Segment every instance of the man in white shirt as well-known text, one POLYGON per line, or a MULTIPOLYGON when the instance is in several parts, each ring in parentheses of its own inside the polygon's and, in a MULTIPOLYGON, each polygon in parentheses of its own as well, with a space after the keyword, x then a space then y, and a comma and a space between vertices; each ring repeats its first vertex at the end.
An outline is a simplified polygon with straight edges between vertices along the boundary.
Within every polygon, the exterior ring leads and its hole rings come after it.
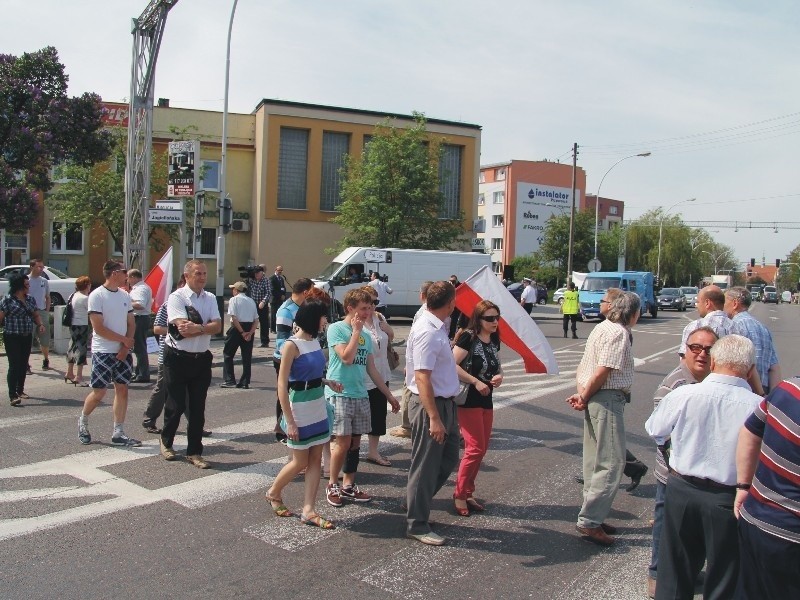
POLYGON ((520 303, 529 315, 531 314, 533 306, 537 303, 537 290, 535 285, 533 285, 530 279, 524 277, 523 282, 525 286, 520 297, 520 303))
POLYGON ((697 575, 707 561, 703 598, 733 598, 738 575, 739 553, 737 525, 733 510, 737 486, 736 449, 740 427, 760 403, 761 397, 751 391, 747 381, 755 366, 755 349, 753 343, 743 336, 733 334, 721 338, 711 349, 711 373, 700 383, 680 387, 665 396, 644 426, 660 447, 670 437, 669 475, 664 507, 664 520, 658 561, 656 599, 692 598, 697 575))
POLYGON ((79 439, 82 444, 90 444, 92 439, 88 429, 88 417, 102 401, 110 384, 114 384, 114 397, 113 406, 114 428, 111 440, 112 444, 126 446, 141 446, 141 442, 125 435, 123 428, 128 402, 128 386, 132 371, 130 352, 134 345, 133 335, 135 326, 130 297, 120 286, 125 282, 127 276, 125 268, 121 263, 112 260, 106 262, 103 267, 105 283, 91 292, 88 301, 88 312, 93 331, 91 348, 92 352, 92 366, 90 383, 92 390, 86 398, 79 422, 79 439))
MULTIPOLYGON (((44 269, 44 265, 42 259, 34 259, 29 262, 30 272, 28 277, 30 286, 28 294, 34 298, 38 309, 43 318, 44 329, 38 328, 34 328, 34 339, 38 339, 43 358, 42 366, 42 370, 49 370, 49 357, 50 327, 48 317, 51 306, 51 302, 49 290, 49 282, 47 278, 42 275, 44 269)), ((30 365, 27 370, 30 374, 30 365)))
POLYGON ((167 304, 168 334, 164 349, 164 369, 165 383, 168 395, 164 415, 164 426, 161 433, 160 452, 164 459, 170 461, 175 460, 177 456, 172 447, 174 438, 183 412, 187 414, 187 443, 186 460, 201 469, 209 468, 209 464, 202 456, 203 449, 202 434, 205 421, 205 406, 208 388, 211 380, 212 355, 209 349, 211 336, 221 331, 222 323, 215 295, 204 290, 207 278, 207 268, 201 260, 190 260, 184 267, 186 286, 179 288, 170 295, 167 304))
POLYGON ((229 286, 232 291, 232 297, 228 306, 228 314, 230 318, 230 327, 227 333, 227 338, 223 350, 223 388, 239 388, 248 389, 251 377, 251 366, 254 335, 259 323, 259 309, 253 299, 246 294, 248 288, 244 282, 240 281, 229 286), (237 384, 234 371, 234 356, 241 347, 242 365, 242 376, 237 384))
POLYGON ((136 357, 136 365, 131 383, 151 383, 149 360, 147 349, 147 334, 150 327, 150 321, 152 302, 152 291, 149 285, 144 282, 142 272, 138 269, 130 269, 127 274, 135 322, 134 345, 134 353, 136 357))
POLYGON ((385 316, 386 316, 387 312, 388 295, 392 295, 393 291, 386 282, 382 280, 380 274, 376 272, 372 272, 370 276, 370 281, 368 285, 374 288, 378 294, 378 303, 375 310, 385 316))
POLYGON ((692 332, 704 326, 711 327, 720 338, 733 332, 733 322, 723 310, 725 298, 723 292, 718 286, 711 285, 703 288, 699 291, 696 301, 696 309, 701 318, 689 323, 683 330, 681 345, 679 351, 680 356, 685 356, 687 339, 692 332))

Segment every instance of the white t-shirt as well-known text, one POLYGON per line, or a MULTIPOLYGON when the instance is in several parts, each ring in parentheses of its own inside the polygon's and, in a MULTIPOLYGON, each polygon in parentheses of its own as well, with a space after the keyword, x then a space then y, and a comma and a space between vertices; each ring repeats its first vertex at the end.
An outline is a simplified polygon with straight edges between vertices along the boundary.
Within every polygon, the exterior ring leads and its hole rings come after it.
POLYGON ((537 300, 537 288, 533 285, 528 285, 523 291, 521 297, 522 302, 526 304, 536 304, 537 300))
POLYGON ((34 277, 29 277, 29 282, 30 286, 28 294, 34 298, 39 310, 44 310, 46 307, 46 299, 49 294, 49 282, 44 276, 34 277))
MULTIPOLYGON (((382 381, 387 382, 391 380, 391 371, 388 361, 387 350, 389 343, 389 335, 380 328, 380 319, 378 314, 374 314, 371 323, 365 323, 362 332, 368 332, 372 339, 373 347, 373 357, 375 366, 381 376, 382 381)), ((377 387, 370 377, 368 373, 365 372, 364 381, 368 391, 377 387)))
POLYGON ((84 326, 88 325, 88 295, 76 291, 72 298, 73 316, 72 325, 77 326, 84 326))
POLYGON ((136 302, 143 305, 144 309, 134 309, 133 311, 136 316, 148 316, 151 314, 152 302, 152 291, 149 285, 142 281, 140 281, 131 288, 130 295, 132 302, 136 302))
MULTIPOLYGON (((122 336, 126 335, 128 327, 128 315, 132 310, 130 297, 127 292, 121 289, 110 291, 104 286, 99 286, 90 293, 88 301, 88 315, 95 313, 102 315, 104 326, 122 336)), ((108 353, 115 354, 119 352, 122 346, 120 342, 106 339, 100 336, 96 330, 93 334, 91 347, 92 353, 108 353)))
POLYGON ((388 302, 388 295, 393 293, 393 290, 384 282, 378 279, 374 279, 367 284, 372 287, 377 291, 378 295, 379 306, 386 306, 388 302))
POLYGON ((256 303, 253 299, 243 293, 239 293, 230 299, 228 307, 228 315, 236 317, 239 322, 251 323, 258 320, 258 315, 256 303))

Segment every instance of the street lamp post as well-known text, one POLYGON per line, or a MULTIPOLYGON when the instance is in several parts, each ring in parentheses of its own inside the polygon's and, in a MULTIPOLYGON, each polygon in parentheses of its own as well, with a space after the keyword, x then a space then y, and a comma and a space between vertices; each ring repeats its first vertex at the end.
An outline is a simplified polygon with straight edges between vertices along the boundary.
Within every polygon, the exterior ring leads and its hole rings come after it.
POLYGON ((660 267, 661 251, 663 235, 663 222, 668 213, 674 208, 679 205, 687 202, 691 202, 696 200, 696 198, 690 198, 678 202, 672 205, 663 212, 660 222, 659 231, 658 251, 657 258, 657 271, 656 278, 660 283, 660 267))
POLYGON ((712 258, 714 262, 714 274, 717 275, 718 273, 718 262, 719 258, 724 254, 722 253, 718 254, 720 255, 715 255, 711 252, 703 250, 701 250, 701 253, 703 253, 707 254, 712 257, 712 258))
POLYGON ((607 170, 601 179, 597 189, 595 201, 595 213, 594 252, 594 259, 598 259, 598 241, 599 219, 599 211, 600 191, 605 177, 619 164, 625 160, 636 157, 649 157, 652 152, 647 152, 631 155, 620 159, 607 170))

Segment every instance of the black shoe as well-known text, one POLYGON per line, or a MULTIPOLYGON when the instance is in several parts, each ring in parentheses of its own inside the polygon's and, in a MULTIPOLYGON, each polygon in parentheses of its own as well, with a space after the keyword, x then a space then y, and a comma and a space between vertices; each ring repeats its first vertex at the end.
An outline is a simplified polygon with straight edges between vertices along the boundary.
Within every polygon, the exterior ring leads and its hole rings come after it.
POLYGON ((578 338, 577 334, 573 332, 572 337, 572 339, 578 339, 578 338))
POLYGON ((42 370, 46 371, 50 369, 49 359, 43 359, 42 366, 42 370))
POLYGON ((237 383, 235 387, 241 389, 249 389, 249 384, 240 382, 241 383, 237 383))
POLYGON ((575 476, 574 478, 577 483, 583 485, 585 481, 583 477, 584 476, 575 476))
POLYGON ((236 382, 225 382, 220 385, 221 388, 236 388, 237 386, 236 382))
POLYGON ((641 480, 647 472, 649 470, 647 466, 641 463, 641 466, 637 472, 630 475, 631 479, 630 484, 626 488, 626 492, 631 492, 635 490, 640 484, 641 480))
POLYGON ((568 334, 565 330, 564 334, 564 338, 567 338, 568 336, 568 334))
POLYGON ((154 420, 146 420, 142 422, 142 425, 148 433, 160 434, 162 430, 157 427, 154 420))
POLYGON ((201 437, 208 437, 212 436, 213 432, 210 430, 203 429, 201 435, 201 437))
POLYGON ((139 381, 139 380, 138 376, 133 376, 129 381, 129 383, 138 383, 139 381))
POLYGON ((262 343, 258 346, 261 348, 267 348, 269 345, 269 343, 262 343))
POLYGON ((33 375, 33 373, 30 365, 28 363, 26 373, 28 375, 33 375))

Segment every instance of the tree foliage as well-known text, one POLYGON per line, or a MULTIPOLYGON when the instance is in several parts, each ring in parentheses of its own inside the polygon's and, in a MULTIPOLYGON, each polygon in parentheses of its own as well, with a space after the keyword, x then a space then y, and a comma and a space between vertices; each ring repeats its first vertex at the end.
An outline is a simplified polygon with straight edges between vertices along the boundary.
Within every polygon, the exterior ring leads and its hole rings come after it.
MULTIPOLYGON (((569 229, 570 215, 565 213, 561 215, 554 215, 547 221, 541 245, 538 254, 543 263, 555 262, 558 266, 561 273, 566 273, 569 242, 569 229)), ((583 210, 575 213, 573 244, 573 271, 585 271, 594 254, 593 248, 595 216, 593 210, 583 210)))
POLYGON ((793 292, 800 290, 800 245, 798 245, 787 255, 786 259, 782 262, 777 274, 777 285, 780 290, 788 290, 793 292))
MULTIPOLYGON (((426 120, 422 114, 414 113, 415 125, 409 128, 396 128, 389 119, 379 124, 360 157, 348 156, 342 171, 341 195, 342 201, 338 208, 339 213, 333 220, 346 231, 338 247, 363 246, 433 249, 453 249, 465 233, 462 211, 453 218, 441 218, 445 199, 441 189, 439 164, 442 152, 442 140, 426 134, 426 120)), ((452 176, 445 172, 444 177, 452 176)))
POLYGON ((67 97, 67 76, 54 47, 47 47, 36 52, 23 54, 19 57, 5 54, 0 55, 0 227, 12 230, 25 230, 33 226, 37 210, 35 191, 48 191, 52 186, 50 170, 53 165, 63 161, 78 165, 87 166, 107 157, 110 151, 109 135, 101 129, 102 109, 99 96, 85 92, 81 97, 67 97))

